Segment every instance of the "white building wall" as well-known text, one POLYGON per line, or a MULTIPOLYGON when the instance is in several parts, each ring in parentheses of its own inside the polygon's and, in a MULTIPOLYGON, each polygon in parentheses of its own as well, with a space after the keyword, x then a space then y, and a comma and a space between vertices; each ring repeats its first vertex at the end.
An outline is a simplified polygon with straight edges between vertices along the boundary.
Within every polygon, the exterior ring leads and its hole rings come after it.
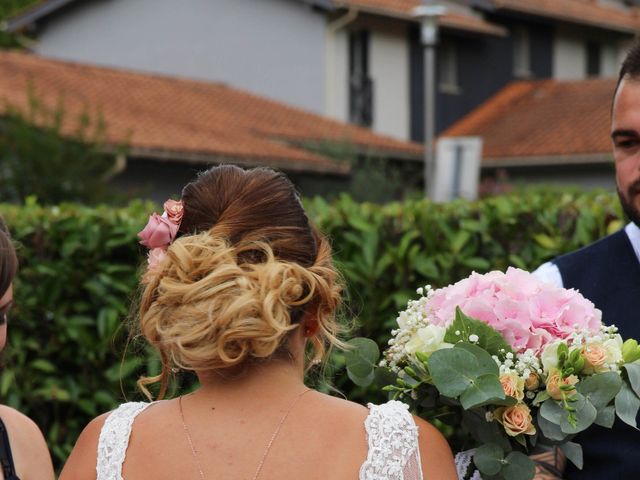
POLYGON ((332 31, 328 29, 326 37, 326 94, 325 99, 326 107, 325 111, 326 115, 337 120, 345 122, 349 122, 349 38, 348 31, 344 29, 336 31, 332 31))
POLYGON ((601 76, 606 77, 616 77, 618 73, 620 67, 619 58, 619 47, 613 44, 603 45, 601 53, 601 76))
POLYGON ((409 85, 409 50, 408 33, 405 27, 399 27, 391 29, 379 29, 371 31, 370 56, 370 74, 374 83, 373 129, 377 132, 385 134, 401 139, 408 140, 410 136, 409 85))
POLYGON ((47 21, 40 32, 37 53, 54 58, 227 83, 234 86, 318 113, 325 112, 325 36, 326 16, 299 1, 289 0, 192 0, 181 2, 174 0, 102 0, 82 2, 47 21))
POLYGON ((559 29, 556 33, 554 38, 553 53, 553 78, 560 80, 573 80, 584 79, 586 76, 586 55, 585 38, 564 30, 559 29))

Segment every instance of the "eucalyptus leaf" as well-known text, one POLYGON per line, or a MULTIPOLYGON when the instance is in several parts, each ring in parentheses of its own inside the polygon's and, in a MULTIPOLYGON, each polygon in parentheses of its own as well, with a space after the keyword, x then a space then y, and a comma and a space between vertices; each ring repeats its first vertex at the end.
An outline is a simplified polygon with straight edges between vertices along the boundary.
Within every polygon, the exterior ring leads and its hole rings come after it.
POLYGON ((569 415, 565 414, 561 419, 560 425, 562 432, 569 434, 575 434, 585 430, 591 426, 597 417, 597 410, 589 400, 579 393, 575 393, 574 397, 576 401, 572 404, 575 409, 575 426, 569 420, 569 415))
POLYGON ((498 376, 499 374, 499 368, 495 361, 487 351, 476 345, 464 342, 456 343, 454 348, 461 348, 473 354, 476 358, 478 362, 478 369, 477 371, 478 375, 492 374, 498 376))
POLYGON ((505 396, 503 388, 497 375, 491 374, 487 374, 477 377, 465 391, 461 394, 460 399, 462 406, 465 410, 489 404, 494 402, 494 400, 504 400, 505 396))
POLYGON ((366 379, 372 377, 373 371, 377 364, 380 356, 379 348, 373 340, 366 338, 358 337, 347 342, 349 348, 344 351, 345 360, 348 373, 350 373, 350 378, 366 379))
POLYGON ((613 405, 609 405, 599 410, 595 421, 593 422, 596 424, 606 428, 612 428, 615 421, 615 408, 613 405))
POLYGON ((473 459, 475 465, 482 474, 489 475, 497 475, 501 470, 504 463, 504 450, 497 445, 491 443, 480 446, 476 450, 473 459))
POLYGON ((367 387, 373 383, 375 378, 375 373, 373 369, 365 376, 361 377, 356 375, 349 369, 347 369, 347 374, 350 380, 355 384, 361 387, 367 387))
POLYGON ((428 366, 434 384, 443 395, 450 397, 456 397, 462 394, 477 378, 478 364, 476 357, 472 354, 462 349, 456 348, 450 348, 436 351, 429 357, 428 366))
POLYGON ((549 420, 542 416, 541 410, 539 408, 537 418, 537 423, 541 431, 540 433, 547 439, 558 442, 565 440, 569 436, 560 430, 559 421, 558 423, 549 420))
POLYGON ((530 480, 534 478, 535 472, 535 464, 528 456, 520 452, 514 452, 509 453, 506 457, 506 463, 502 469, 502 474, 506 480, 530 480))
POLYGON ((543 402, 539 410, 540 415, 545 419, 557 425, 559 425, 563 417, 567 412, 560 406, 556 400, 550 398, 543 402))
POLYGON ((619 374, 615 372, 606 372, 587 377, 582 380, 578 383, 577 390, 589 400, 596 409, 600 410, 611 402, 620 390, 622 384, 622 380, 619 374))
POLYGON ((628 376, 630 385, 632 389, 639 398, 640 396, 640 361, 634 361, 636 362, 625 364, 624 367, 628 376))
POLYGON ((617 416, 624 422, 637 429, 636 419, 640 405, 640 400, 631 388, 625 383, 623 383, 622 387, 615 398, 615 407, 617 416))
POLYGON ((581 445, 577 443, 573 442, 567 442, 560 445, 559 447, 570 461, 579 469, 582 470, 583 466, 583 451, 581 445))
POLYGON ((533 405, 539 405, 549 399, 550 397, 549 393, 545 390, 541 390, 535 397, 533 400, 533 405))
POLYGON ((462 410, 462 424, 471 434, 475 440, 481 444, 487 444, 492 443, 497 445, 505 451, 511 451, 512 447, 509 441, 506 437, 503 427, 496 421, 487 421, 486 416, 486 410, 483 408, 476 408, 478 409, 462 410))

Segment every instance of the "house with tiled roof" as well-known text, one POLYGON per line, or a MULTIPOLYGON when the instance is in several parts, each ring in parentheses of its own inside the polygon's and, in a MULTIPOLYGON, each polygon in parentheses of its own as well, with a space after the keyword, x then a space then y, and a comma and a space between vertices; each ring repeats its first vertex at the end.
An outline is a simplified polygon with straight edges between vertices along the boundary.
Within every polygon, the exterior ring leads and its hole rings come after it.
POLYGON ((442 137, 474 136, 481 137, 483 141, 482 174, 486 177, 495 177, 496 172, 506 172, 509 180, 516 183, 539 184, 572 184, 587 188, 597 187, 615 189, 610 128, 610 115, 612 98, 616 83, 616 79, 600 78, 570 81, 556 80, 534 80, 514 82, 510 84, 471 113, 444 131, 442 137))
MULTIPOLYGON (((414 62, 419 55, 418 24, 411 11, 420 1, 340 0, 194 0, 179 6, 174 0, 42 0, 7 21, 6 28, 11 31, 28 31, 37 39, 32 49, 38 54, 52 58, 110 66, 226 83, 319 114, 369 127, 378 132, 406 140, 412 139, 416 112, 411 107, 422 84, 417 75, 421 66, 414 62)), ((505 28, 491 24, 463 1, 456 1, 440 20, 444 35, 454 34, 469 35, 474 38, 505 36, 505 28)))
MULTIPOLYGON (((178 7, 175 0, 41 0, 4 23, 9 31, 27 31, 36 39, 32 50, 45 57, 222 83, 326 117, 367 127, 378 133, 401 140, 424 141, 424 57, 420 37, 420 25, 413 11, 423 0, 193 0, 178 7)), ((443 132, 514 81, 552 79, 563 81, 614 77, 626 47, 640 29, 640 13, 637 0, 439 0, 432 2, 445 6, 445 14, 439 18, 440 40, 437 49, 436 84, 436 131, 443 132)))
POLYGON ((104 143, 110 148, 126 146, 126 158, 121 159, 122 172, 115 182, 124 187, 150 186, 154 198, 160 199, 174 193, 198 171, 211 164, 232 163, 248 166, 269 166, 286 172, 305 194, 326 193, 325 189, 344 190, 348 188, 350 165, 322 152, 322 145, 348 145, 356 156, 373 156, 420 165, 422 150, 420 145, 377 134, 368 129, 330 119, 222 84, 48 59, 32 54, 0 51, 0 116, 9 108, 20 111, 28 111, 31 98, 53 111, 62 98, 65 122, 62 132, 71 136, 77 127, 73 120, 84 114, 99 115, 106 127, 104 143))
MULTIPOLYGON (((411 13, 421 0, 193 0, 179 7, 173 0, 42 0, 7 20, 5 28, 11 31, 29 31, 36 39, 32 49, 42 56, 79 62, 84 62, 225 83, 320 114, 370 127, 375 131, 403 139, 420 139, 422 130, 422 60, 418 23, 411 13)), ((442 91, 438 100, 442 105, 444 126, 477 105, 476 97, 487 98, 487 89, 464 85, 463 71, 455 72, 452 63, 467 60, 461 55, 459 60, 449 46, 460 36, 472 43, 504 37, 508 30, 485 20, 483 12, 473 8, 468 0, 446 1, 447 11, 440 20, 447 60, 443 65, 442 91)))
MULTIPOLYGON (((33 49, 42 56, 226 83, 319 114, 363 125, 396 138, 422 141, 424 128, 423 78, 423 52, 420 40, 420 25, 413 12, 423 0, 193 0, 179 7, 174 0, 42 0, 7 21, 6 28, 12 31, 31 30, 38 40, 33 49)), ((572 79, 613 75, 624 47, 640 28, 640 18, 635 0, 437 0, 446 10, 440 19, 441 39, 438 49, 437 82, 437 130, 448 127, 514 79, 572 79)))

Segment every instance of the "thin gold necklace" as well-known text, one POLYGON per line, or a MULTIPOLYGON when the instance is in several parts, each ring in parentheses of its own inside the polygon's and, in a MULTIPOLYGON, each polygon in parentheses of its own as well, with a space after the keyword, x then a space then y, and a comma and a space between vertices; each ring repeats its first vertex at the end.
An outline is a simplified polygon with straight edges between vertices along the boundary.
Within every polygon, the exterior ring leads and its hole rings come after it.
MULTIPOLYGON (((261 472, 268 454, 284 423, 292 410, 302 396, 311 390, 307 388, 302 392, 294 397, 278 424, 272 435, 259 463, 252 480, 257 480, 261 472)), ((205 476, 191 437, 189 429, 185 421, 182 405, 182 395, 179 398, 179 408, 183 427, 191 452, 199 473, 200 479, 205 480, 205 476)))

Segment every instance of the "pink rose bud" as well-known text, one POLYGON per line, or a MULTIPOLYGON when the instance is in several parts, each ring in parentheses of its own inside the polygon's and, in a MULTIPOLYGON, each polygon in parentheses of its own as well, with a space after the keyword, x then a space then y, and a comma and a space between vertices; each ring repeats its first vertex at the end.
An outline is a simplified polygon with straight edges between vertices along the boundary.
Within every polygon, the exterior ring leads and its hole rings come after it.
POLYGON ((164 248, 168 246, 176 236, 178 230, 178 226, 167 218, 162 217, 154 213, 149 219, 148 223, 142 231, 137 234, 140 239, 140 243, 150 249, 160 248, 164 248))
POLYGON ((168 219, 174 223, 179 225, 183 217, 184 209, 182 202, 169 199, 165 202, 163 207, 168 219))

